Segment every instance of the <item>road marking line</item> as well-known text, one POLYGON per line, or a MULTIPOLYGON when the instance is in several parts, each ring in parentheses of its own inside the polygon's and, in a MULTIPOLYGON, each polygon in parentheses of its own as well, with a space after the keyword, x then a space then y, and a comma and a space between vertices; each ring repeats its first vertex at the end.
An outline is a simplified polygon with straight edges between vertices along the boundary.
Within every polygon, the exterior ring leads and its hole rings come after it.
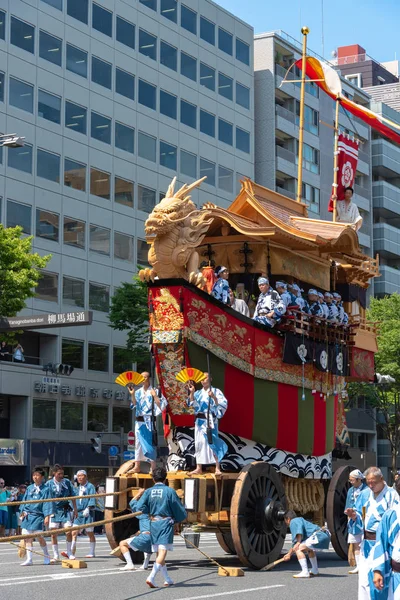
POLYGON ((237 594, 256 591, 269 589, 285 587, 285 585, 281 584, 276 584, 278 585, 273 585, 254 588, 242 589, 236 589, 232 591, 216 593, 205 595, 186 597, 188 598, 180 598, 176 600, 199 600, 208 598, 212 598, 220 596, 224 596, 228 595, 237 594))
MULTIPOLYGON (((39 583, 57 582, 58 580, 67 578, 76 580, 77 579, 90 577, 109 576, 114 574, 120 576, 123 574, 127 574, 132 576, 132 571, 120 572, 119 569, 110 572, 95 572, 87 573, 80 575, 69 574, 68 573, 69 577, 61 577, 57 578, 54 574, 50 579, 44 579, 42 575, 39 579, 32 580, 26 581, 16 581, 5 583, 0 582, 0 587, 7 587, 15 585, 21 585, 39 583)), ((142 573, 141 571, 137 571, 137 573, 142 573)))
MULTIPOLYGON (((0 586, 5 582, 9 581, 13 581, 17 580, 22 582, 23 580, 30 579, 38 579, 38 578, 42 579, 45 577, 52 577, 58 573, 48 573, 46 574, 38 575, 10 577, 6 578, 2 577, 0 582, 0 586)), ((114 572, 119 567, 112 567, 114 568, 103 569, 99 569, 91 571, 91 573, 96 574, 103 573, 107 571, 110 572, 114 572)), ((30 568, 29 566, 25 568, 30 568)), ((37 566, 39 566, 39 562, 38 564, 37 566)), ((48 567, 51 568, 51 566, 48 567)))

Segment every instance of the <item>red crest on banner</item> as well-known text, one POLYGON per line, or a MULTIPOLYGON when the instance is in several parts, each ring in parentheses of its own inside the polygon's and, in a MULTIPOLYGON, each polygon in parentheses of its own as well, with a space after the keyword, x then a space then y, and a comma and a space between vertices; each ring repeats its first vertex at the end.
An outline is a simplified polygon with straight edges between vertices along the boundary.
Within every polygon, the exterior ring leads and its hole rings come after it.
MULTIPOLYGON (((338 143, 338 165, 337 188, 337 201, 344 200, 344 195, 346 187, 353 187, 355 178, 358 160, 358 141, 349 139, 345 134, 339 134, 338 143)), ((333 202, 334 188, 328 206, 328 212, 333 212, 333 202)))

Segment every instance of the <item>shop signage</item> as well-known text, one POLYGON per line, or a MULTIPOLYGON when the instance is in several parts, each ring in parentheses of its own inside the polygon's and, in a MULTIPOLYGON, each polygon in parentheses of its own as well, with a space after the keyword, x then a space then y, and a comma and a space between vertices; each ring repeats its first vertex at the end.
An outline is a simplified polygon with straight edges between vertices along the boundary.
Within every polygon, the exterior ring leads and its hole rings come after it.
POLYGON ((25 466, 24 445, 24 440, 12 439, 0 439, 0 466, 25 466))
POLYGON ((57 394, 61 391, 61 396, 98 399, 100 398, 109 399, 114 399, 118 401, 123 401, 129 398, 126 390, 115 390, 108 388, 95 388, 82 385, 60 384, 59 378, 43 377, 41 381, 34 382, 34 390, 35 394, 57 394))
POLYGON ((27 316, 9 317, 0 318, 0 331, 4 331, 16 329, 24 330, 41 328, 86 325, 90 325, 92 322, 92 311, 72 311, 74 312, 40 314, 27 316))

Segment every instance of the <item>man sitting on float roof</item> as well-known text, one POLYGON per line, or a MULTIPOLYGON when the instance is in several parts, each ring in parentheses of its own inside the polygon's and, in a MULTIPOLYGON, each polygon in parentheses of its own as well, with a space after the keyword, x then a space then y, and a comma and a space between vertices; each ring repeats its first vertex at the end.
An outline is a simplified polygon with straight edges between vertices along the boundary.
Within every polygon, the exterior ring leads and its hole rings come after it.
POLYGON ((361 228, 363 220, 359 212, 358 208, 356 204, 352 202, 353 192, 353 188, 348 186, 345 190, 345 195, 344 200, 337 201, 336 207, 337 213, 337 221, 343 223, 347 223, 353 227, 357 231, 361 228))
POLYGON ((257 303, 253 319, 271 328, 277 323, 279 323, 286 310, 285 304, 278 293, 270 287, 269 280, 265 277, 260 277, 258 280, 258 285, 260 290, 260 294, 257 303))

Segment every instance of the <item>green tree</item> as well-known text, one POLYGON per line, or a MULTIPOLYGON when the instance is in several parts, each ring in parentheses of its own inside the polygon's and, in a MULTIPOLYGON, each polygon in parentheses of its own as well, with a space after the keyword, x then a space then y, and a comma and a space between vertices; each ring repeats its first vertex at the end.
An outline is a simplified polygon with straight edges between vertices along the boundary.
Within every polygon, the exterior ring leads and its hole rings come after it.
POLYGON ((33 236, 22 236, 23 232, 22 227, 6 228, 0 224, 0 317, 12 317, 24 308, 27 299, 35 296, 35 289, 38 284, 41 275, 40 270, 46 266, 52 255, 41 257, 38 253, 31 253, 33 236))
POLYGON ((368 320, 378 322, 378 352, 375 357, 376 371, 381 374, 393 376, 400 384, 400 293, 395 293, 380 299, 375 298, 371 300, 370 308, 367 313, 368 320))
POLYGON ((127 354, 126 359, 132 362, 143 365, 149 363, 149 331, 148 316, 147 293, 147 285, 136 276, 133 279, 133 283, 125 282, 119 287, 115 291, 114 295, 111 300, 111 306, 109 315, 110 325, 113 329, 120 331, 127 331, 127 354))

